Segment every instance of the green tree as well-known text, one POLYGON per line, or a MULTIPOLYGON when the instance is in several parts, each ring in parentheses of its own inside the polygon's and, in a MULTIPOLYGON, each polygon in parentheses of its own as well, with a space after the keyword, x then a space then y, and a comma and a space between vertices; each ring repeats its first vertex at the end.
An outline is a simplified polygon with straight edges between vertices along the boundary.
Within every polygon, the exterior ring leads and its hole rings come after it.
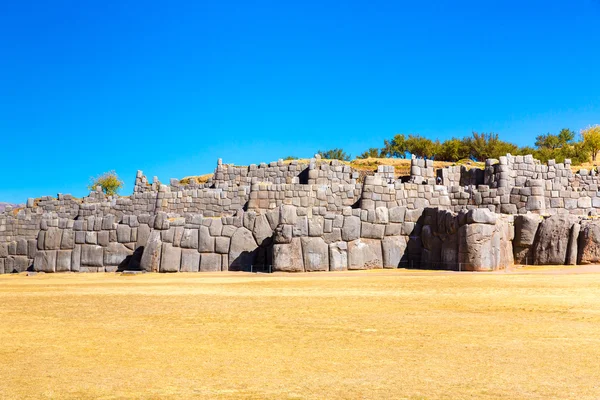
POLYGON ((94 191, 96 190, 96 187, 100 186, 105 194, 112 196, 116 194, 123 187, 123 182, 119 178, 115 171, 106 172, 100 175, 95 178, 90 178, 90 183, 88 187, 89 190, 94 191))
POLYGON ((345 161, 350 161, 351 157, 349 154, 345 153, 342 149, 338 148, 334 148, 326 151, 322 151, 320 150, 316 153, 318 154, 324 159, 333 160, 335 159, 345 161))
POLYGON ((379 149, 375 148, 369 148, 369 149, 358 156, 356 157, 359 159, 373 158, 377 158, 380 157, 381 154, 379 149))
POLYGON ((592 158, 595 163, 597 154, 600 149, 600 125, 594 125, 584 129, 581 132, 583 143, 583 147, 587 149, 591 154, 592 158))
POLYGON ((436 140, 435 142, 430 139, 423 137, 419 135, 409 135, 406 141, 406 150, 413 155, 419 157, 433 159, 438 152, 440 147, 440 143, 436 140))
POLYGON ((436 160, 443 161, 457 161, 469 157, 470 153, 469 145, 468 141, 456 138, 451 138, 441 143, 438 154, 436 156, 436 160))
POLYGON ((284 161, 297 160, 298 158, 299 157, 292 156, 288 156, 284 158, 284 161))
POLYGON ((381 151, 381 155, 383 156, 399 158, 405 158, 407 152, 406 139, 404 134, 396 134, 391 141, 384 140, 384 146, 381 151))
POLYGON ((511 143, 500 140, 498 133, 481 133, 473 132, 470 142, 471 149, 470 152, 472 158, 478 161, 483 161, 489 158, 498 158, 508 153, 512 154, 518 152, 518 147, 511 143))

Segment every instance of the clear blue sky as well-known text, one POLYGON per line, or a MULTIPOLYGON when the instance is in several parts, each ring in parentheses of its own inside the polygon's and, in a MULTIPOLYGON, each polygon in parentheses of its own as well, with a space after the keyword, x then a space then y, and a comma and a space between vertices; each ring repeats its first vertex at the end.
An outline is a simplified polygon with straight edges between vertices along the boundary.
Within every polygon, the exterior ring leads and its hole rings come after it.
POLYGON ((439 139, 491 130, 520 145, 533 144, 534 136, 566 127, 577 130, 600 121, 600 0, 549 1, 371 1, 367 2, 287 1, 168 1, 59 1, 3 2, 0 13, 0 201, 22 202, 28 197, 66 193, 84 196, 89 177, 114 168, 127 184, 121 193, 130 195, 137 168, 162 180, 212 172, 219 156, 227 163, 246 164, 272 161, 289 155, 309 157, 319 149, 342 147, 354 156, 398 133, 416 133, 439 139))

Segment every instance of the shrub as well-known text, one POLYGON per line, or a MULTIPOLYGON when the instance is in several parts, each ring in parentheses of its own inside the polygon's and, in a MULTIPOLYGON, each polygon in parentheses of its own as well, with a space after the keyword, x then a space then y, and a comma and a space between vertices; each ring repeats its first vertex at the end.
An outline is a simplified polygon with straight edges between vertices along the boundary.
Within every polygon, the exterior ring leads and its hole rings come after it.
POLYGON ((101 187, 104 193, 111 196, 116 194, 123 186, 123 182, 119 178, 115 171, 110 171, 104 173, 100 175, 95 178, 90 178, 90 185, 88 186, 88 190, 95 191, 97 186, 101 187))

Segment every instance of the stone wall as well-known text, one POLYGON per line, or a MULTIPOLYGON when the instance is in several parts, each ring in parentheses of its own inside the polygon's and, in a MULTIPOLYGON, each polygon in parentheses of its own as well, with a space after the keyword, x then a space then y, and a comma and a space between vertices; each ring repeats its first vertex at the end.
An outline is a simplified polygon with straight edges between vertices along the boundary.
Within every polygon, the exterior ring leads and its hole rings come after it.
POLYGON ((126 197, 109 197, 97 190, 81 200, 65 195, 28 200, 25 208, 7 210, 0 214, 0 273, 20 272, 26 270, 96 272, 129 268, 163 272, 180 271, 271 269, 277 271, 308 271, 358 269, 402 266, 443 269, 487 270, 503 268, 514 263, 585 263, 597 261, 596 241, 600 242, 595 216, 600 205, 599 179, 594 170, 571 173, 570 162, 542 164, 530 156, 508 156, 495 160, 487 160, 483 169, 468 169, 462 165, 435 170, 431 160, 411 159, 411 176, 396 177, 392 166, 379 166, 376 171, 357 172, 342 162, 321 160, 317 157, 306 162, 284 161, 242 167, 223 164, 220 160, 212 177, 202 184, 192 181, 186 185, 173 178, 167 186, 155 178, 150 181, 140 170, 136 175, 133 193, 126 197), (567 241, 555 249, 556 235, 567 241))

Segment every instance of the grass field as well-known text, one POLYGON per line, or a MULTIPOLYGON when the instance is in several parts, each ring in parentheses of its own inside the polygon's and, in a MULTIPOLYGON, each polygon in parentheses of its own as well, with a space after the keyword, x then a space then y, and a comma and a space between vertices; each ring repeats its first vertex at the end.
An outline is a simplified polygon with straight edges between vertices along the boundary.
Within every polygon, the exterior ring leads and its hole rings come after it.
POLYGON ((430 399, 545 399, 549 398, 600 399, 600 274, 419 273, 394 270, 292 275, 252 275, 241 273, 155 275, 78 274, 23 276, 0 276, 0 398, 110 399, 131 398, 178 399, 182 398, 319 399, 430 399))

